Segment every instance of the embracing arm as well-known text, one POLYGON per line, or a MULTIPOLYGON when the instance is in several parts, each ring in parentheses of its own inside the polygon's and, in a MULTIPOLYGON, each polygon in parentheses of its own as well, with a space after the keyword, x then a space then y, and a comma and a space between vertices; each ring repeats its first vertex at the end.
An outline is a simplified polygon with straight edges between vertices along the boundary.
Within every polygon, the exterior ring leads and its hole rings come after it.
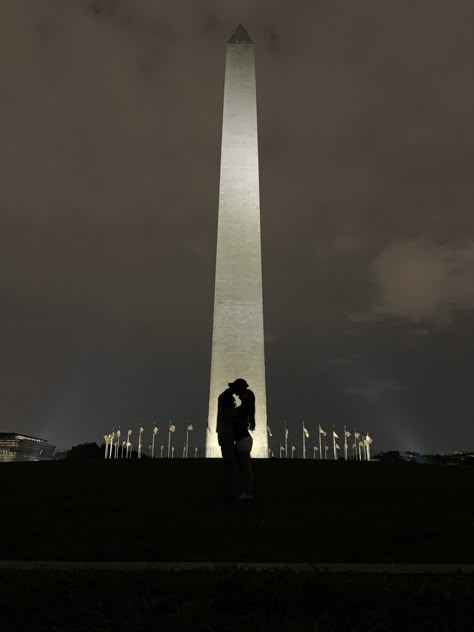
POLYGON ((247 400, 248 419, 249 425, 250 430, 255 431, 255 398, 254 394, 250 391, 248 391, 247 400))

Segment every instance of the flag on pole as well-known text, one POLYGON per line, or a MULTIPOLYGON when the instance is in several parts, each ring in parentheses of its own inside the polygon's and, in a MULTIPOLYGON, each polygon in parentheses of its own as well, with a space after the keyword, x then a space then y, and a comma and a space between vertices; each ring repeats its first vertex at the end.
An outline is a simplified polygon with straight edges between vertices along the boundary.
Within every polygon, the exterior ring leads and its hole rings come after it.
POLYGON ((327 432, 323 430, 321 426, 319 424, 319 433, 323 435, 324 436, 328 435, 327 434, 327 432))
POLYGON ((371 460, 370 451, 370 445, 374 442, 368 433, 366 433, 365 438, 364 445, 365 443, 366 456, 366 460, 369 461, 371 460))
POLYGON ((303 431, 306 438, 309 438, 310 435, 309 432, 305 426, 303 426, 303 431))
POLYGON ((336 449, 340 449, 340 447, 336 442, 335 447, 336 449))
POLYGON ((357 439, 360 439, 360 434, 359 432, 355 432, 354 435, 357 439))
POLYGON ((285 427, 285 439, 288 439, 288 429, 289 428, 285 427))
POLYGON ((192 424, 188 424, 187 427, 187 431, 193 431, 194 429, 192 424))
POLYGON ((140 426, 140 434, 143 433, 144 429, 144 427, 142 426, 140 426))
POLYGON ((333 435, 334 439, 339 439, 339 437, 333 429, 333 435))
POLYGON ((268 424, 267 427, 267 431, 269 436, 272 437, 272 433, 270 428, 268 424))
POLYGON ((175 425, 174 425, 170 423, 169 428, 169 432, 175 432, 176 428, 175 425))
POLYGON ((351 434, 350 432, 346 430, 345 433, 345 437, 348 438, 352 435, 351 434))
POLYGON ((155 425, 154 424, 153 434, 156 435, 158 431, 158 427, 155 425))
POLYGON ((133 429, 129 428, 127 434, 128 439, 132 434, 132 430, 133 429))

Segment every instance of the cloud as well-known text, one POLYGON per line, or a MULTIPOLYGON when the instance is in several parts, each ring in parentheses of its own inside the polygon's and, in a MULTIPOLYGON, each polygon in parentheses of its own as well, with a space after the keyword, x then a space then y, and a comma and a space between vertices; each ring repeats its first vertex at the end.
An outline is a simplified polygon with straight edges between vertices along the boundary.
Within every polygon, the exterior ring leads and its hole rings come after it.
POLYGON ((332 357, 329 359, 329 363, 334 366, 340 367, 344 367, 350 365, 351 362, 350 359, 344 356, 335 356, 337 357, 332 357))
POLYGON ((351 320, 355 322, 371 322, 388 316, 406 319, 415 323, 426 321, 441 323, 449 321, 452 314, 457 311, 474 309, 474 242, 459 242, 447 244, 438 244, 422 238, 394 243, 388 246, 372 261, 370 268, 377 295, 372 307, 366 312, 352 315, 351 320))
POLYGON ((387 394, 402 390, 402 386, 393 379, 375 378, 366 378, 361 384, 354 386, 346 387, 345 394, 354 395, 369 399, 376 399, 387 394))

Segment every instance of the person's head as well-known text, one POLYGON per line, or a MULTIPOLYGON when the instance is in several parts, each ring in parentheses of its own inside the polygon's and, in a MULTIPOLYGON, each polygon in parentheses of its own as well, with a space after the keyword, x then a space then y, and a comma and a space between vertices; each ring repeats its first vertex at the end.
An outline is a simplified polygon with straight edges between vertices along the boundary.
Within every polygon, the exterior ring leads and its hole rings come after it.
POLYGON ((228 384, 229 388, 233 394, 239 396, 243 394, 249 386, 245 379, 241 378, 237 378, 234 382, 228 384))

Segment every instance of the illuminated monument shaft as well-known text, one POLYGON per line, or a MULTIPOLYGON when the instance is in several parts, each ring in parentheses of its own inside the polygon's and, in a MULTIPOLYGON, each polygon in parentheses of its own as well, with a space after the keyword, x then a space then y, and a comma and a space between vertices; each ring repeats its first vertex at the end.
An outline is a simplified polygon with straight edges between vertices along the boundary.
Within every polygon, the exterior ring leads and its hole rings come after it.
POLYGON ((211 372, 209 412, 206 457, 221 457, 216 434, 217 399, 228 383, 239 377, 246 379, 256 396, 256 427, 252 457, 268 458, 264 348, 260 223, 258 152, 254 45, 245 29, 240 25, 227 43, 226 57, 218 225, 211 372))

